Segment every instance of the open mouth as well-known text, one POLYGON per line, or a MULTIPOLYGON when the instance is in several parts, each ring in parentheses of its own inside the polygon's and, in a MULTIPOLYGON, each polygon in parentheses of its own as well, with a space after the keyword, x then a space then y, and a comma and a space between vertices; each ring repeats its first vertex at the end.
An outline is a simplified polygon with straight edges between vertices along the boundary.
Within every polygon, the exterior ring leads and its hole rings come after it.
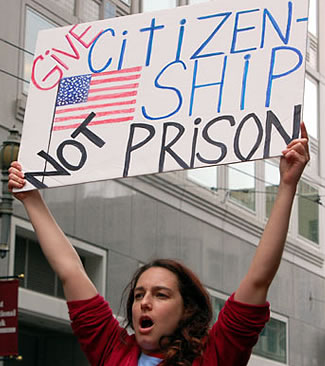
POLYGON ((142 317, 140 320, 140 325, 142 329, 147 329, 152 327, 154 323, 153 322, 151 318, 147 317, 142 317))

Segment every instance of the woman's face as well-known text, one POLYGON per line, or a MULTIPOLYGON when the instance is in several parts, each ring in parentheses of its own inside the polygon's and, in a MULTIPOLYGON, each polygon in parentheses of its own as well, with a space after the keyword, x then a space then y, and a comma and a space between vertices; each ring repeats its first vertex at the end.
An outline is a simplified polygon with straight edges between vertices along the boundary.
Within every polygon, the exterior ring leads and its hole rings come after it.
POLYGON ((152 267, 145 271, 139 278, 134 291, 134 300, 132 308, 132 320, 137 342, 144 353, 160 351, 159 343, 160 337, 171 335, 175 330, 182 317, 184 309, 183 299, 179 291, 178 282, 176 275, 167 269, 159 267, 152 267))

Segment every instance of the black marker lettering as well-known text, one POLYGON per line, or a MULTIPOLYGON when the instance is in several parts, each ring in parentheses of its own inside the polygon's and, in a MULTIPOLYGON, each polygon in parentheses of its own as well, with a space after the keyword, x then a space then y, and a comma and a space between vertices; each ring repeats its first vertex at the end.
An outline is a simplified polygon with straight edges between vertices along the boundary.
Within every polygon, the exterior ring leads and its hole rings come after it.
POLYGON ((184 126, 179 123, 175 122, 166 122, 168 123, 164 123, 162 141, 160 156, 159 161, 159 172, 162 172, 164 167, 165 157, 166 153, 169 153, 182 168, 186 169, 190 168, 171 148, 180 138, 184 133, 185 129, 184 126), (178 129, 178 133, 177 134, 173 139, 173 140, 166 145, 166 139, 167 131, 169 127, 174 127, 178 129))
POLYGON ((57 149, 57 154, 58 158, 64 167, 72 171, 76 171, 81 169, 84 165, 87 159, 87 153, 85 148, 80 142, 73 140, 67 140, 63 142, 62 142, 57 149), (73 165, 68 162, 65 158, 63 154, 63 149, 68 145, 73 146, 77 148, 80 151, 81 155, 79 163, 77 165, 73 165))
POLYGON ((260 145, 263 135, 263 130, 261 122, 254 112, 244 117, 242 121, 240 123, 236 131, 234 142, 234 151, 236 156, 242 161, 246 161, 250 160, 260 145), (252 118, 254 120, 258 130, 258 135, 255 143, 251 150, 248 154, 245 158, 241 153, 239 146, 239 140, 242 129, 247 121, 252 118))
POLYGON ((301 118, 301 105, 296 105, 294 108, 293 119, 293 123, 292 136, 291 138, 284 129, 276 115, 270 110, 267 113, 266 125, 265 130, 265 138, 264 153, 263 158, 268 158, 270 155, 270 148, 272 132, 272 126, 275 126, 277 130, 281 136, 284 140, 287 145, 294 139, 298 138, 299 134, 301 118))
POLYGON ((224 115, 226 116, 221 116, 213 119, 205 126, 202 133, 202 138, 210 144, 216 146, 221 149, 221 153, 219 158, 218 159, 210 160, 207 159, 202 157, 198 152, 197 156, 198 160, 203 163, 210 164, 217 164, 222 161, 225 157, 227 153, 227 149, 226 145, 220 142, 218 142, 210 138, 208 131, 216 122, 224 120, 228 121, 230 123, 230 127, 235 125, 235 120, 233 116, 229 115, 224 115))
POLYGON ((47 188, 47 185, 35 178, 37 176, 41 177, 56 176, 67 176, 72 175, 63 167, 52 157, 44 151, 42 150, 36 155, 38 155, 44 159, 54 167, 55 171, 49 171, 27 172, 25 174, 25 179, 38 189, 43 188, 47 188))
POLYGON ((93 143, 100 148, 104 147, 105 142, 97 135, 87 128, 87 126, 90 122, 96 115, 93 111, 88 116, 80 125, 71 135, 71 137, 75 139, 81 132, 85 137, 86 137, 93 143))
POLYGON ((136 150, 143 146, 152 139, 155 134, 155 130, 153 126, 143 123, 135 123, 130 125, 130 133, 126 151, 124 169, 123 173, 123 177, 127 177, 128 175, 131 157, 131 153, 136 150), (133 146, 133 142, 134 134, 136 128, 140 128, 145 129, 149 132, 149 135, 143 140, 137 144, 133 146))

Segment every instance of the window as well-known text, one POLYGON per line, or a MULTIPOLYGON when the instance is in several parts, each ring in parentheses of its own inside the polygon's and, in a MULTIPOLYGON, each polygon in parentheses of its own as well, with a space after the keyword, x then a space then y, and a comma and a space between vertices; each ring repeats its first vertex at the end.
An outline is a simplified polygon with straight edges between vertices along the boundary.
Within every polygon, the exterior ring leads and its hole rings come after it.
POLYGON ((70 15, 74 15, 75 9, 75 0, 51 0, 55 5, 60 7, 60 8, 64 9, 64 11, 69 13, 70 15))
POLYGON ((308 76, 305 79, 305 86, 304 103, 303 120, 305 121, 307 130, 310 136, 314 137, 314 138, 318 139, 318 84, 316 80, 308 76))
MULTIPOLYGON (((52 296, 60 299, 64 298, 63 288, 60 281, 50 267, 41 250, 38 242, 30 224, 17 218, 13 218, 13 237, 11 245, 14 249, 11 262, 12 273, 17 274, 24 273, 25 277, 21 282, 21 287, 25 289, 34 291, 34 298, 36 293, 40 293, 52 296)), ((69 238, 71 242, 77 251, 87 273, 98 290, 101 294, 105 295, 106 281, 106 260, 107 254, 105 250, 90 245, 73 238, 69 238)))
POLYGON ((212 190, 216 190, 217 188, 217 167, 204 167, 206 168, 202 168, 190 170, 187 171, 188 178, 194 182, 207 188, 212 190))
POLYGON ((255 162, 244 162, 242 163, 228 166, 228 181, 230 193, 230 198, 234 201, 251 210, 255 211, 256 204, 255 191, 255 162))
POLYGON ((253 349, 253 354, 267 358, 276 361, 283 363, 287 363, 287 322, 283 321, 271 317, 270 321, 266 325, 260 335, 257 343, 253 349))
POLYGON ((123 0, 121 1, 130 6, 131 4, 131 0, 123 0))
POLYGON ((317 189, 313 187, 304 181, 300 181, 298 190, 299 194, 298 199, 298 217, 299 235, 303 236, 304 238, 308 239, 317 244, 319 243, 319 202, 320 198, 317 189))
POLYGON ((308 27, 308 31, 316 37, 317 37, 318 33, 318 24, 317 20, 318 14, 317 7, 318 9, 318 0, 309 0, 309 16, 308 27))
POLYGON ((14 273, 20 274, 24 272, 25 276, 21 283, 21 287, 26 288, 31 290, 60 298, 64 298, 62 286, 56 275, 50 267, 43 254, 36 240, 29 239, 20 235, 16 235, 15 252, 15 256, 14 273))
POLYGON ((146 12, 164 9, 172 8, 176 7, 176 0, 162 0, 158 1, 148 0, 142 0, 142 12, 146 12))
MULTIPOLYGON (((26 15, 25 34, 25 48, 28 52, 33 53, 35 52, 37 37, 38 32, 45 29, 54 28, 55 24, 49 21, 44 17, 27 7, 26 15)), ((24 63, 23 78, 28 81, 30 80, 32 68, 33 59, 33 55, 25 52, 24 55, 24 63)), ((23 92, 27 94, 29 87, 27 83, 24 83, 24 87, 23 92)))
POLYGON ((279 168, 275 165, 267 161, 266 160, 264 165, 265 167, 265 217, 269 217, 273 206, 278 189, 280 177, 279 168))
POLYGON ((104 4, 104 19, 111 18, 117 17, 116 16, 116 5, 109 1, 106 1, 104 4))
POLYGON ((214 296, 212 296, 212 304, 214 315, 214 319, 217 320, 220 312, 224 305, 226 301, 226 299, 224 299, 214 296))
POLYGON ((88 22, 89 21, 94 21, 100 19, 100 5, 97 1, 93 0, 83 0, 80 4, 81 8, 80 9, 80 15, 83 20, 88 22))

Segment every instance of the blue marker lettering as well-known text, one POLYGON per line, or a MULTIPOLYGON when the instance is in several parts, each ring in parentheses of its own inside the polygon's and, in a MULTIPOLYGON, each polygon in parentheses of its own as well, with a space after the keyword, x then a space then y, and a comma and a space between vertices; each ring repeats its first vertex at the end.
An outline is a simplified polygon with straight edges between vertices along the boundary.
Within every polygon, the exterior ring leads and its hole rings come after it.
POLYGON ((275 80, 286 76, 296 71, 302 65, 303 61, 303 57, 301 53, 298 49, 291 47, 286 46, 282 46, 280 47, 276 47, 272 49, 272 53, 270 67, 268 82, 266 94, 266 101, 265 106, 268 107, 270 106, 270 102, 272 89, 273 85, 273 80, 275 80), (299 59, 297 63, 294 67, 287 71, 280 74, 274 74, 274 69, 276 57, 277 53, 281 51, 287 51, 296 53, 299 59))
POLYGON ((179 111, 183 103, 183 98, 181 93, 177 88, 169 86, 164 86, 159 83, 159 80, 166 70, 174 65, 178 64, 182 65, 183 69, 186 70, 186 66, 184 62, 180 61, 174 61, 168 64, 160 71, 155 80, 155 87, 159 89, 164 89, 171 90, 176 93, 176 94, 178 98, 178 104, 174 111, 171 112, 165 115, 159 116, 154 117, 149 115, 146 110, 145 106, 141 106, 142 113, 145 118, 151 120, 157 120, 171 117, 179 111))
POLYGON ((246 90, 247 84, 247 77, 249 68, 249 64, 251 56, 249 53, 247 56, 246 54, 244 58, 245 60, 244 69, 242 83, 241 100, 241 104, 240 109, 244 111, 245 105, 246 90))
MULTIPOLYGON (((122 45, 121 48, 119 60, 118 65, 118 70, 121 70, 123 66, 124 57, 126 45, 126 39, 123 39, 122 45)), ((121 34, 126 35, 128 34, 128 31, 126 30, 121 34)))
POLYGON ((149 37, 147 49, 146 61, 145 65, 148 66, 150 65, 150 62, 152 50, 154 36, 154 32, 157 30, 162 29, 166 26, 162 25, 157 25, 156 27, 155 18, 152 18, 150 27, 148 27, 140 29, 140 32, 145 32, 149 31, 149 37))
POLYGON ((182 19, 180 23, 181 25, 179 33, 178 42, 177 50, 176 55, 176 61, 179 61, 182 47, 183 42, 184 30, 184 24, 186 23, 186 19, 182 19))
POLYGON ((220 86, 219 93, 219 98, 218 102, 217 111, 219 113, 221 109, 222 100, 223 94, 223 89, 224 85, 227 62, 228 56, 224 56, 224 59, 222 72, 221 81, 212 83, 204 84, 196 84, 197 80, 197 78, 198 60, 195 60, 193 75, 191 94, 190 102, 189 115, 190 116, 192 115, 194 102, 195 93, 196 89, 213 86, 218 85, 220 86))
POLYGON ((280 38, 284 44, 288 44, 289 41, 292 22, 292 12, 293 6, 291 1, 289 1, 288 4, 288 14, 286 30, 285 35, 282 33, 280 28, 278 24, 268 9, 264 9, 263 15, 263 19, 262 32, 260 48, 264 48, 265 40, 266 26, 266 22, 267 16, 280 38))
POLYGON ((209 19, 215 17, 224 17, 214 30, 209 36, 200 46, 193 54, 190 59, 195 59, 214 56, 224 54, 224 52, 218 52, 203 54, 201 53, 207 45, 208 45, 215 35, 220 29, 231 15, 233 13, 231 12, 226 12, 228 13, 223 13, 206 16, 199 17, 198 20, 202 20, 209 19))
POLYGON ((241 11, 237 13, 236 12, 235 23, 233 33, 232 45, 231 46, 231 53, 235 53, 246 52, 256 50, 256 47, 244 49, 236 50, 236 48, 237 36, 239 32, 243 32, 253 30, 255 29, 255 26, 248 27, 244 28, 238 28, 239 19, 240 15, 250 13, 257 12, 261 10, 259 9, 252 9, 250 10, 241 11))
POLYGON ((103 71, 108 68, 112 61, 112 58, 110 57, 105 65, 101 68, 97 70, 95 69, 94 68, 92 64, 92 54, 95 46, 98 41, 102 36, 108 32, 110 32, 113 37, 115 37, 115 34, 114 29, 110 28, 108 28, 98 35, 98 36, 92 44, 89 51, 88 57, 88 61, 89 69, 94 73, 99 73, 103 71))

